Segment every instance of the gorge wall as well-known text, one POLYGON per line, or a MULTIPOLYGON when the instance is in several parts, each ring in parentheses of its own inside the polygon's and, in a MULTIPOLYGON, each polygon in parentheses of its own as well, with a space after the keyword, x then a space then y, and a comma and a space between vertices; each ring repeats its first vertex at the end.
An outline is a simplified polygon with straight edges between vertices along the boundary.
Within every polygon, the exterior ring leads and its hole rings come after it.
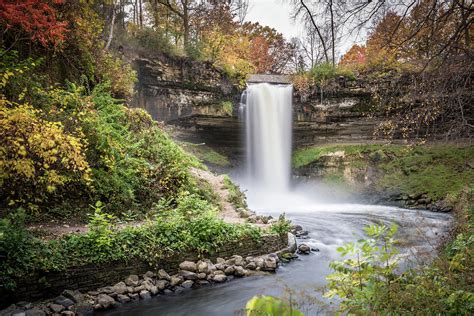
MULTIPOLYGON (((182 140, 194 142, 204 142, 209 146, 216 149, 237 161, 243 153, 242 131, 243 123, 238 116, 241 90, 237 88, 225 74, 215 68, 211 64, 161 55, 135 58, 134 63, 139 79, 136 96, 131 105, 146 109, 154 119, 174 126, 174 136, 182 140), (232 104, 233 108, 232 113, 222 105, 224 101, 232 104)), ((293 147, 297 148, 317 144, 340 143, 354 143, 367 142, 373 140, 373 132, 378 120, 367 115, 371 100, 369 92, 356 83, 348 86, 345 82, 325 93, 322 102, 318 91, 313 92, 310 96, 301 95, 298 91, 294 91, 293 118, 293 147)))

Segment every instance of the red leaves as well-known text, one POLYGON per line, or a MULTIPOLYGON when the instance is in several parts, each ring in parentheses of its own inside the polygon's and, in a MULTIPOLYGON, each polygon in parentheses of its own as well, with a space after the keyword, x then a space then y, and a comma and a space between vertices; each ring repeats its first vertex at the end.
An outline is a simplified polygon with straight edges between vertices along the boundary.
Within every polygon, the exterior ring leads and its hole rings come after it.
POLYGON ((30 40, 39 43, 44 46, 52 45, 56 46, 64 41, 67 30, 67 22, 57 20, 57 12, 53 5, 62 5, 65 0, 52 0, 52 5, 47 1, 35 0, 23 0, 19 1, 11 0, 0 0, 0 24, 7 29, 19 33, 26 33, 30 40))

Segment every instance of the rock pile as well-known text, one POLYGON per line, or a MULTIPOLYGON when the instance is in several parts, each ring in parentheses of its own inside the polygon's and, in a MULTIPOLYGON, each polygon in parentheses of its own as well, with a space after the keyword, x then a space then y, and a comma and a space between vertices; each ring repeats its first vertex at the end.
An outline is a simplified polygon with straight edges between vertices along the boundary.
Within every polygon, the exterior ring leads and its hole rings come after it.
POLYGON ((236 277, 243 277, 259 271, 275 272, 280 262, 276 253, 262 256, 244 258, 236 254, 226 259, 218 257, 215 263, 207 259, 200 260, 196 262, 186 261, 180 263, 178 273, 171 275, 163 269, 153 272, 149 271, 141 276, 131 275, 124 280, 112 286, 108 286, 84 293, 77 291, 66 290, 59 296, 51 300, 34 305, 30 303, 22 302, 15 304, 0 312, 0 315, 18 316, 23 315, 33 316, 54 315, 93 315, 94 311, 110 309, 132 301, 150 299, 152 296, 178 294, 188 289, 195 288, 215 283, 222 283, 231 280, 236 277))

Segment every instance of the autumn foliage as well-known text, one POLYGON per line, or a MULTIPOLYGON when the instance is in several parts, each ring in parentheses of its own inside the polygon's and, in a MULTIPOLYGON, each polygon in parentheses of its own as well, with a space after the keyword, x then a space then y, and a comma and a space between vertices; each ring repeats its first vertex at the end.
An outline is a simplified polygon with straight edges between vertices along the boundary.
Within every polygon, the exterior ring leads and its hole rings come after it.
POLYGON ((51 45, 56 46, 65 40, 68 22, 64 21, 60 21, 57 16, 57 11, 55 7, 63 4, 63 0, 44 1, 40 0, 26 0, 22 1, 8 0, 0 0, 0 24, 6 31, 6 33, 13 33, 14 41, 26 38, 45 46, 51 45))

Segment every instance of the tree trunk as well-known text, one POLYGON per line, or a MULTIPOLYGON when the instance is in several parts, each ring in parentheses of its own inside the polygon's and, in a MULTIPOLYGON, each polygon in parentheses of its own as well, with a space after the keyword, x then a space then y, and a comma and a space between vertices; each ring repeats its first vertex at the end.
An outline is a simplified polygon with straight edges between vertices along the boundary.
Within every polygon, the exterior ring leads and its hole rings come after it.
POLYGON ((190 26, 189 25, 189 12, 188 1, 183 1, 183 16, 182 16, 184 32, 183 35, 183 42, 185 50, 189 45, 190 26))
POLYGON ((116 5, 115 0, 112 5, 112 18, 111 20, 109 33, 107 41, 105 48, 106 51, 109 50, 113 37, 115 20, 116 18, 116 5))

